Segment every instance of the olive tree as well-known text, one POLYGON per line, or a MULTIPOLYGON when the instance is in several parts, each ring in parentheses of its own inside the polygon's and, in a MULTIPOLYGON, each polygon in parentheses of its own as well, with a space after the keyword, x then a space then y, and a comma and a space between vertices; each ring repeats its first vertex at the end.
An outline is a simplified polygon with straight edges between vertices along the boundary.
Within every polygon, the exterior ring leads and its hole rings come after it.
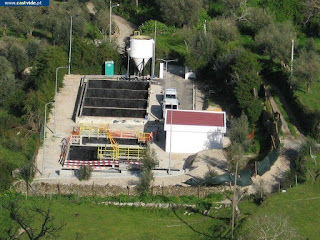
POLYGON ((280 239, 291 239, 293 240, 302 239, 300 235, 297 230, 292 227, 289 222, 289 218, 279 215, 264 214, 266 215, 261 215, 254 217, 249 220, 249 226, 247 230, 244 235, 243 234, 244 239, 253 240, 259 239, 263 240, 280 239))
POLYGON ((107 10, 100 10, 96 15, 96 23, 99 31, 103 38, 103 40, 105 40, 108 32, 109 30, 110 22, 109 15, 109 11, 107 10))
POLYGON ((281 65, 285 68, 287 68, 290 60, 291 54, 291 46, 292 40, 296 39, 296 32, 293 25, 288 22, 284 23, 275 23, 268 25, 260 30, 255 37, 255 41, 257 49, 266 55, 270 56, 274 60, 280 60, 281 65))
POLYGON ((60 231, 67 225, 63 222, 58 223, 53 214, 51 205, 45 206, 41 203, 23 201, 20 197, 15 197, 14 199, 10 199, 6 201, 2 201, 0 205, 5 211, 9 218, 8 228, 6 230, 6 239, 16 239, 16 230, 20 227, 24 232, 27 238, 31 240, 39 240, 37 239, 52 237, 58 240, 60 231))
POLYGON ((214 19, 208 23, 208 34, 211 34, 223 42, 227 42, 236 40, 239 38, 240 34, 237 27, 235 21, 231 18, 227 18, 222 17, 214 19))
POLYGON ((0 86, 1 84, 0 93, 0 105, 2 105, 5 100, 15 87, 16 83, 14 75, 14 72, 11 64, 4 56, 0 56, 0 86))
POLYGON ((167 24, 179 26, 180 27, 184 25, 193 25, 198 22, 198 18, 203 6, 202 0, 181 0, 177 1, 167 0, 158 0, 157 3, 158 1, 163 18, 167 24))
POLYGON ((137 191, 141 194, 139 195, 144 195, 148 194, 148 192, 152 183, 153 179, 153 175, 152 171, 157 164, 158 160, 157 159, 156 154, 154 150, 150 149, 150 148, 149 144, 145 150, 145 154, 142 160, 141 172, 141 176, 139 181, 137 185, 137 191))

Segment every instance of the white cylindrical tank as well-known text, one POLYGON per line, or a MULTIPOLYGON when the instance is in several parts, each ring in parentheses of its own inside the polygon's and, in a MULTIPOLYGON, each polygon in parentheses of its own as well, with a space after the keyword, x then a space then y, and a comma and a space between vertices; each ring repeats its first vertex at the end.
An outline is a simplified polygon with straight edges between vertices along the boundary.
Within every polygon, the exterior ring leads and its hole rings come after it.
POLYGON ((137 36, 132 36, 130 39, 130 53, 129 51, 130 56, 134 61, 139 71, 140 72, 141 72, 149 60, 149 59, 153 57, 154 40, 150 37, 149 36, 135 35, 137 36))

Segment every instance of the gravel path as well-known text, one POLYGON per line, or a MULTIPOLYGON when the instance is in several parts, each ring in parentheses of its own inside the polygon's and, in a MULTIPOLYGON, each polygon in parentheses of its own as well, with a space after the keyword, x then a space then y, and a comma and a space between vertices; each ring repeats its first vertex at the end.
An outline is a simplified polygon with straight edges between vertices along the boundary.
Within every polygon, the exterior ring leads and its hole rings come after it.
POLYGON ((127 21, 123 18, 119 16, 113 14, 112 17, 113 20, 117 26, 118 30, 115 34, 116 38, 116 42, 118 46, 119 51, 124 51, 126 44, 127 39, 132 35, 134 30, 138 29, 138 27, 134 24, 127 21))

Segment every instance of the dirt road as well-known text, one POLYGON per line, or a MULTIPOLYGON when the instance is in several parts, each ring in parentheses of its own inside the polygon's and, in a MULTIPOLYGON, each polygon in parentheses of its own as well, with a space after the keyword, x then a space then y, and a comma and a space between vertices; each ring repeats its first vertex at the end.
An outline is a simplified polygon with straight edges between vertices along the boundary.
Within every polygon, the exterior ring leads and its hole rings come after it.
POLYGON ((113 14, 112 17, 113 20, 117 26, 118 30, 115 35, 116 39, 116 42, 118 46, 121 51, 124 51, 126 46, 126 41, 133 33, 133 31, 138 29, 138 27, 134 24, 125 20, 125 19, 119 16, 113 14))
MULTIPOLYGON (((298 151, 302 142, 304 141, 305 137, 296 128, 297 137, 292 136, 287 123, 283 116, 282 116, 281 112, 273 98, 271 92, 267 89, 266 93, 270 100, 270 102, 274 112, 279 112, 282 123, 281 129, 284 135, 280 137, 281 142, 283 145, 280 155, 278 159, 268 172, 261 176, 258 176, 253 179, 253 182, 257 184, 261 181, 263 182, 263 185, 266 191, 270 193, 276 188, 278 188, 285 176, 285 172, 290 169, 290 167, 295 160, 297 156, 298 151)), ((296 123, 294 116, 292 113, 280 91, 276 86, 272 85, 272 89, 276 92, 280 99, 284 107, 292 122, 296 123)))

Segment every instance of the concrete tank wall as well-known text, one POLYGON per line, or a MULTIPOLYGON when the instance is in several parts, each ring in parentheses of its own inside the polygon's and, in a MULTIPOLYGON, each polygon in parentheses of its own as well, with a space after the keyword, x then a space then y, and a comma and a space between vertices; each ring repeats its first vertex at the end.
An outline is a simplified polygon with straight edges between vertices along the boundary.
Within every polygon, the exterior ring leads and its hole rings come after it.
POLYGON ((114 117, 118 117, 137 118, 145 118, 146 114, 147 114, 146 110, 126 109, 116 109, 100 108, 84 107, 82 111, 82 116, 97 116, 114 117))
POLYGON ((119 89, 87 89, 86 96, 87 97, 109 98, 113 98, 132 99, 147 99, 148 97, 148 91, 146 90, 133 90, 123 89, 125 90, 119 89))
POLYGON ((95 80, 93 81, 88 81, 88 89, 93 88, 116 89, 122 89, 141 90, 148 90, 150 84, 148 82, 144 81, 115 81, 99 80, 95 80))
POLYGON ((85 101, 84 106, 89 107, 102 107, 127 108, 135 108, 146 109, 147 107, 147 100, 141 100, 129 99, 131 100, 125 99, 119 99, 99 98, 86 98, 85 101))

